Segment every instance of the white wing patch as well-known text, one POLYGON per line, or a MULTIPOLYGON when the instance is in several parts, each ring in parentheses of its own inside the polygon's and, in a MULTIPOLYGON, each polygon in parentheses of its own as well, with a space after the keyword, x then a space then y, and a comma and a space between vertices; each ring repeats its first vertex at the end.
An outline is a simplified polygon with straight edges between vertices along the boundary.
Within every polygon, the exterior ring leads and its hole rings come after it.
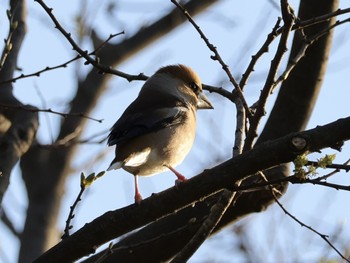
POLYGON ((126 166, 135 167, 139 166, 143 164, 148 160, 151 150, 151 148, 149 147, 147 148, 146 148, 142 151, 141 152, 137 152, 131 155, 124 164, 126 166))

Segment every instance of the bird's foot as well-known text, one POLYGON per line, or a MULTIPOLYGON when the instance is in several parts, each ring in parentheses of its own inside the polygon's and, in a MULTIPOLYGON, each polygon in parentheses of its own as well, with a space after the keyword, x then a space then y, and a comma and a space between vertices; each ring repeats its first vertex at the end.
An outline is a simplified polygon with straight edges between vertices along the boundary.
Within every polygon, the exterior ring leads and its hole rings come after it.
POLYGON ((184 182, 185 182, 188 180, 183 176, 180 177, 182 178, 178 177, 179 178, 175 180, 175 186, 178 187, 184 182))
POLYGON ((142 200, 143 200, 143 199, 140 193, 138 192, 136 193, 135 194, 135 198, 134 196, 135 204, 136 204, 140 205, 142 200))

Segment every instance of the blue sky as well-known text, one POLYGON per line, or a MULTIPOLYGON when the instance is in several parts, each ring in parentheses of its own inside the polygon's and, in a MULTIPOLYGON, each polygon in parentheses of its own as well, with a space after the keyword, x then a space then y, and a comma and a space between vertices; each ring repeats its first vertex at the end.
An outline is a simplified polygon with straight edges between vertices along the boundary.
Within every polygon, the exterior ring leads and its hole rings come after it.
MULTIPOLYGON (((274 25, 280 12, 268 1, 232 1, 226 0, 212 7, 195 20, 215 46, 236 77, 243 73, 252 56, 259 48, 274 25)), ((117 68, 131 74, 143 73, 150 75, 160 66, 176 63, 184 63, 196 70, 204 83, 232 89, 218 63, 210 59, 211 53, 190 24, 186 23, 117 68)), ((287 262, 292 262, 293 257, 288 258, 293 251, 293 256, 313 261, 319 258, 328 247, 319 237, 298 225, 284 214, 278 206, 274 205, 265 212, 248 216, 245 220, 248 235, 254 240, 254 249, 272 262, 280 255, 284 255, 287 262), (265 244, 270 238, 275 246, 271 247, 265 244), (304 246, 309 243, 310 247, 305 251, 304 246)), ((178 170, 189 177, 230 157, 235 125, 235 108, 231 103, 215 94, 208 94, 215 107, 215 111, 202 111, 198 113, 198 129, 196 141, 190 153, 178 170), (203 149, 209 149, 212 155, 203 155, 203 149)), ((350 193, 308 185, 292 185, 281 201, 289 211, 307 224, 311 225, 324 234, 332 233, 333 229, 342 225, 341 237, 349 243, 349 209, 344 209, 350 193)), ((329 63, 328 71, 308 128, 324 124, 349 115, 349 93, 348 89, 350 66, 348 62, 350 58, 348 50, 350 40, 349 25, 343 25, 335 30, 334 43, 329 63)), ((30 1, 28 5, 28 31, 19 59, 19 64, 25 74, 65 62, 75 56, 69 44, 53 26, 47 15, 37 3, 30 1)), ((93 1, 85 1, 87 8, 87 23, 98 31, 101 38, 107 38, 109 34, 125 31, 125 35, 115 38, 114 43, 132 35, 143 24, 149 24, 174 6, 169 1, 157 0, 141 2, 124 0, 116 3, 116 19, 105 14, 106 2, 97 4, 93 1)), ((29 103, 41 108, 50 108, 64 112, 67 108, 66 102, 73 96, 77 78, 91 68, 75 62, 67 68, 45 73, 40 77, 20 80, 14 84, 16 96, 25 103, 29 103)), ((74 231, 104 212, 122 207, 133 202, 133 177, 122 171, 112 171, 97 181, 84 195, 73 222, 74 231)), ((102 96, 96 108, 89 116, 105 120, 101 123, 90 121, 83 132, 83 138, 100 132, 107 131, 136 96, 143 83, 137 81, 130 83, 114 76, 109 84, 107 92, 102 96)), ((63 230, 69 208, 79 190, 80 172, 98 172, 105 169, 113 158, 114 149, 103 145, 82 145, 73 164, 73 174, 67 182, 67 188, 62 207, 58 228, 63 230), (98 154, 104 154, 100 160, 94 160, 98 154)), ((217 262, 240 262, 239 254, 235 254, 238 258, 232 259, 232 248, 236 241, 229 228, 205 243, 193 257, 190 262, 202 262, 206 259, 217 262)), ((4 206, 18 228, 22 228, 27 201, 21 181, 19 170, 15 169, 12 176, 11 185, 4 201, 4 206)), ((84 10, 82 1, 45 1, 68 32, 77 40, 75 18, 78 10, 84 10)), ((277 41, 259 62, 245 92, 248 103, 252 104, 257 100, 277 41)), ((140 187, 144 197, 163 190, 173 185, 175 179, 171 171, 163 174, 140 179, 140 187)), ((4 226, 0 224, 0 262, 15 262, 18 244, 10 235, 4 226)), ((40 114, 41 127, 38 135, 41 142, 48 143, 56 136, 60 117, 48 114, 40 114)), ((340 163, 349 159, 350 148, 347 144, 337 156, 336 162, 340 163)), ((341 173, 334 178, 335 182, 350 185, 349 174, 341 173)), ((7 25, 5 12, 0 12, 0 23, 7 25)), ((93 49, 87 41, 82 40, 83 49, 93 49)), ((271 109, 277 91, 271 97, 267 110, 271 109)), ((4 39, 6 27, 1 27, 0 32, 4 39)), ((7 9, 6 3, 2 2, 0 11, 7 9)), ((295 10, 299 1, 290 1, 295 10)), ((348 7, 347 1, 341 1, 341 6, 348 7)), ((320 153, 312 156, 320 159, 320 153)), ((322 153, 334 153, 327 150, 322 153)))

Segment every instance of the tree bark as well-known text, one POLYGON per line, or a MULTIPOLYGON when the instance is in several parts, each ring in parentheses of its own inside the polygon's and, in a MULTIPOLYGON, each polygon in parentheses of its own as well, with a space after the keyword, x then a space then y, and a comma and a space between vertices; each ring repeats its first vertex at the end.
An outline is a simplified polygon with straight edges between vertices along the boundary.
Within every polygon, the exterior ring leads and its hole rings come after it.
MULTIPOLYGON (((190 179, 184 184, 178 187, 174 187, 143 200, 141 204, 133 204, 117 210, 107 212, 103 215, 95 219, 73 234, 65 239, 42 255, 35 263, 46 262, 72 262, 93 252, 99 246, 111 240, 158 219, 187 207, 199 200, 204 199, 224 189, 235 191, 237 187, 231 182, 237 182, 256 172, 265 170, 280 164, 293 161, 298 155, 308 152, 317 152, 325 148, 339 146, 345 141, 350 140, 350 116, 323 126, 319 126, 313 129, 297 133, 292 133, 280 138, 263 143, 229 160, 190 179)), ((135 257, 134 251, 143 245, 149 245, 149 241, 138 240, 136 244, 121 247, 120 251, 135 257)), ((165 259, 153 260, 157 253, 147 253, 145 262, 158 262, 165 259), (147 256, 153 259, 148 261, 147 256)), ((152 247, 152 251, 156 251, 163 255, 163 251, 152 247)), ((196 222, 197 218, 192 219, 185 225, 196 222)), ((154 240, 158 240, 158 236, 153 236, 154 240)), ((109 262, 117 262, 111 258, 109 262)), ((138 253, 137 261, 141 260, 138 253)), ((130 262, 135 262, 129 258, 130 262)))

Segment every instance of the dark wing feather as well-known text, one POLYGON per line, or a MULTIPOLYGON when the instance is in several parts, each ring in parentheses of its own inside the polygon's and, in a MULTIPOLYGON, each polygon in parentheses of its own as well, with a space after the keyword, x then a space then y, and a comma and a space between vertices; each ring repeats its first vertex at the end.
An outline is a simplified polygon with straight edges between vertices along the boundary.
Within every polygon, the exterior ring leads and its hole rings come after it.
POLYGON ((181 106, 161 108, 134 113, 128 108, 117 122, 114 124, 108 137, 108 146, 117 145, 122 142, 126 140, 159 130, 163 128, 179 124, 185 121, 186 115, 185 107, 181 106))

